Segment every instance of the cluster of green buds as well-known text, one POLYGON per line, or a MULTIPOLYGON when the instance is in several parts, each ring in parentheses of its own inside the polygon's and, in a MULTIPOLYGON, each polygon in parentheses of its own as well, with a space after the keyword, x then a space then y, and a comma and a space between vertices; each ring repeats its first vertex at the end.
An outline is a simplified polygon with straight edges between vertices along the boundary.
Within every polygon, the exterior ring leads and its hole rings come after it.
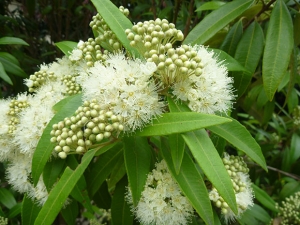
MULTIPOLYGON (((121 43, 115 34, 100 15, 101 14, 95 14, 97 15, 93 16, 91 23, 90 21, 90 26, 97 35, 96 40, 97 43, 101 43, 102 46, 106 49, 112 52, 123 49, 122 48, 122 44, 121 43)), ((128 18, 129 12, 130 11, 122 6, 118 9, 128 18)))
POLYGON ((27 80, 27 85, 29 89, 28 91, 32 93, 33 92, 34 92, 40 87, 48 80, 55 80, 56 78, 54 72, 49 72, 49 73, 43 70, 41 70, 36 72, 32 75, 30 75, 28 82, 27 80))
POLYGON ((8 223, 8 219, 0 216, 0 225, 7 225, 8 223))
POLYGON ((103 225, 107 224, 108 221, 111 221, 111 211, 109 208, 108 210, 100 208, 101 209, 97 209, 96 213, 96 217, 98 218, 95 218, 89 221, 90 223, 90 225, 103 225))
POLYGON ((293 115, 294 125, 299 126, 300 124, 300 106, 296 106, 298 107, 294 108, 293 115))
POLYGON ((148 61, 156 63, 159 74, 161 80, 164 84, 169 85, 180 82, 186 79, 192 75, 200 76, 202 74, 202 70, 204 66, 201 60, 198 56, 196 51, 192 49, 192 47, 187 45, 183 45, 175 49, 173 48, 168 49, 166 54, 158 54, 156 50, 150 51, 148 61))
POLYGON ((70 95, 70 96, 78 93, 81 92, 81 88, 79 84, 77 83, 76 82, 76 76, 78 76, 78 74, 73 74, 75 75, 67 75, 63 76, 62 80, 64 84, 65 84, 67 88, 66 89, 66 95, 70 95))
POLYGON ((130 41, 130 45, 137 48, 141 55, 145 57, 146 59, 151 57, 151 51, 154 50, 156 51, 156 54, 163 54, 167 52, 172 46, 176 41, 182 41, 184 37, 181 31, 176 29, 174 24, 169 22, 165 19, 162 20, 158 18, 154 21, 152 20, 143 22, 139 22, 130 29, 125 30, 127 37, 130 41))
POLYGON ((281 225, 300 224, 300 192, 296 192, 295 194, 291 196, 286 198, 282 203, 282 206, 279 206, 279 204, 276 204, 276 208, 279 212, 278 215, 281 219, 280 225, 281 223, 281 225))
MULTIPOLYGON (((241 178, 238 173, 248 174, 249 170, 246 163, 244 161, 242 157, 239 156, 227 155, 227 153, 223 159, 223 163, 231 179, 233 186, 235 194, 242 192, 244 192, 247 187, 247 184, 241 178)), ((214 203, 215 206, 221 210, 222 214, 226 215, 229 211, 229 207, 222 197, 218 194, 217 190, 213 187, 211 193, 210 192, 211 197, 210 198, 214 203)), ((246 208, 242 208, 245 206, 243 205, 238 205, 238 207, 242 210, 246 210, 246 208)))
POLYGON ((12 99, 9 105, 9 110, 7 113, 8 116, 10 116, 9 126, 8 130, 8 134, 13 134, 16 129, 16 126, 19 122, 18 115, 21 111, 29 106, 29 102, 28 104, 27 100, 20 100, 12 99))
POLYGON ((85 42, 80 43, 77 47, 78 49, 82 51, 82 56, 84 60, 85 60, 88 67, 92 67, 96 61, 102 61, 104 62, 107 58, 108 51, 106 50, 101 51, 101 44, 100 46, 101 41, 99 37, 95 38, 97 39, 90 38, 85 42))
POLYGON ((101 109, 101 107, 95 99, 91 101, 85 101, 83 105, 78 108, 75 112, 74 116, 65 118, 64 120, 57 123, 53 125, 51 133, 51 142, 56 143, 54 150, 60 158, 66 158, 68 154, 81 154, 85 153, 89 149, 99 147, 100 142, 104 140, 109 141, 115 139, 124 128, 121 121, 122 119, 121 117, 113 114, 113 112, 101 109))

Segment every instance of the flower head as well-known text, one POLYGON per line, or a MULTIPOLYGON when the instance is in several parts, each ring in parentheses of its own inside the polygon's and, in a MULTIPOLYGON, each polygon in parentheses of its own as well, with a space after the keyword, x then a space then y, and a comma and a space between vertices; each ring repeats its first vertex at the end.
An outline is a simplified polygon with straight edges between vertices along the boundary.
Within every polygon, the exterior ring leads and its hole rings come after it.
MULTIPOLYGON (((140 200, 137 206, 133 208, 133 212, 134 212, 137 218, 141 223, 146 225, 155 224, 162 224, 183 225, 188 224, 191 217, 193 213, 193 208, 186 197, 182 193, 177 183, 173 179, 168 169, 165 161, 164 160, 156 164, 156 168, 148 175, 146 182, 145 187, 140 200)), ((131 192, 129 188, 128 195, 128 200, 131 204, 132 200, 131 192)))

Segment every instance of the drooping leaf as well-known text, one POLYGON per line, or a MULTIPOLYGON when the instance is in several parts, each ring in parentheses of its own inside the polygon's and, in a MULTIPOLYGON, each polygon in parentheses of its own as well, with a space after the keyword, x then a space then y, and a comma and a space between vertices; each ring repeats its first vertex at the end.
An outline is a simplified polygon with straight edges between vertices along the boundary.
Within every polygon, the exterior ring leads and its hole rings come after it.
POLYGON ((257 163, 264 169, 267 171, 266 163, 260 147, 253 137, 251 135, 247 129, 237 121, 233 119, 232 118, 232 122, 226 124, 214 126, 215 127, 209 127, 208 129, 214 133, 220 136, 229 142, 234 146, 241 151, 242 151, 248 155, 251 159, 257 163))
POLYGON ((266 44, 264 50, 262 69, 262 74, 263 78, 264 88, 269 99, 271 101, 280 83, 286 72, 289 62, 293 47, 294 42, 293 37, 293 26, 291 16, 288 9, 283 0, 278 0, 275 5, 272 11, 270 18, 270 22, 267 30, 266 39, 266 44))
POLYGON ((87 176, 86 176, 88 187, 89 193, 91 197, 97 192, 101 185, 105 180, 111 172, 116 163, 120 157, 124 157, 122 155, 122 151, 123 147, 121 143, 119 143, 113 147, 108 151, 98 157, 97 161, 91 166, 91 170, 87 176))
POLYGON ((74 225, 77 217, 78 217, 79 210, 78 207, 78 203, 75 201, 71 201, 68 205, 61 210, 61 214, 65 221, 66 221, 67 225, 74 225))
POLYGON ((123 14, 120 11, 110 0, 102 0, 100 1, 96 0, 92 0, 92 2, 96 8, 98 12, 107 24, 112 31, 116 34, 116 36, 120 41, 127 51, 131 52, 132 55, 137 56, 138 54, 137 50, 134 48, 130 46, 130 42, 127 38, 125 31, 127 29, 131 29, 133 25, 132 24, 128 18, 123 14))
POLYGON ((133 205, 137 205, 144 187, 146 180, 148 174, 150 169, 151 155, 151 149, 147 141, 147 137, 130 136, 132 137, 124 137, 124 156, 126 169, 129 182, 133 201, 133 205))
POLYGON ((58 42, 54 44, 67 56, 69 56, 71 52, 72 52, 75 47, 77 47, 77 43, 76 42, 68 41, 61 41, 63 42, 58 42))
POLYGON ((196 112, 177 112, 173 113, 165 113, 160 117, 156 119, 150 124, 141 131, 137 131, 135 135, 142 136, 153 136, 166 135, 186 132, 195 130, 228 122, 230 122, 230 120, 226 118, 214 115, 198 113, 196 112))
POLYGON ((233 212, 237 213, 237 209, 236 200, 232 183, 227 171, 219 155, 212 142, 208 136, 207 132, 204 129, 182 134, 183 137, 192 154, 204 173, 218 191, 225 201, 233 211, 233 212))
POLYGON ((4 188, 0 188, 0 203, 2 203, 6 208, 10 209, 16 205, 17 203, 14 196, 13 195, 8 189, 4 188))
POLYGON ((53 185, 56 181, 57 181, 59 176, 62 171, 65 164, 65 160, 58 158, 54 159, 50 160, 52 161, 47 162, 44 168, 43 173, 43 180, 46 187, 49 192, 53 185))
POLYGON ((8 215, 7 217, 10 218, 14 218, 18 216, 20 213, 21 215, 22 207, 22 203, 18 203, 15 205, 9 210, 8 215))
POLYGON ((0 39, 0 45, 8 45, 12 44, 23 45, 29 46, 29 44, 23 40, 19 38, 13 37, 3 37, 1 38, 0 39))
POLYGON ((22 220, 22 224, 31 225, 33 225, 36 218, 41 208, 34 202, 25 194, 24 199, 23 197, 22 208, 21 216, 22 220))
POLYGON ((192 45, 197 44, 203 44, 207 41, 228 24, 238 17, 252 4, 253 0, 237 0, 232 2, 227 3, 218 9, 213 11, 202 20, 187 36, 183 43, 192 45))
POLYGON ((35 225, 41 225, 39 224, 47 225, 51 225, 55 219, 59 212, 63 206, 67 198, 82 175, 89 164, 93 158, 96 151, 94 150, 90 150, 85 153, 79 166, 75 170, 71 170, 68 166, 65 170, 63 174, 60 179, 55 186, 50 192, 47 200, 43 206, 37 217, 35 221, 35 225))
POLYGON ((234 58, 241 63, 241 65, 245 67, 250 73, 241 72, 237 73, 237 72, 231 73, 234 78, 234 85, 237 91, 238 96, 241 96, 245 91, 250 83, 251 79, 252 79, 252 75, 255 71, 261 57, 263 51, 264 45, 264 34, 262 29, 258 23, 254 21, 246 30, 241 39, 237 47, 236 52, 234 58))
POLYGON ((242 19, 239 20, 239 21, 232 26, 225 38, 221 46, 220 45, 220 49, 226 52, 233 57, 235 53, 237 46, 243 33, 243 26, 242 19))
POLYGON ((112 201, 111 211, 112 219, 113 224, 124 224, 129 225, 133 223, 133 216, 129 206, 125 199, 126 193, 126 186, 129 184, 125 175, 117 184, 114 193, 112 201))
POLYGON ((170 150, 167 146, 162 146, 161 152, 173 177, 177 182, 185 196, 189 199, 193 207, 201 217, 207 224, 214 224, 212 208, 207 189, 203 180, 201 173, 199 172, 190 156, 186 152, 184 154, 180 171, 178 175, 175 169, 170 150))
POLYGON ((8 75, 7 74, 1 62, 0 63, 0 78, 1 78, 8 83, 8 84, 13 85, 12 81, 8 75))
POLYGON ((32 165, 32 175, 33 183, 36 185, 39 179, 39 178, 43 171, 44 167, 48 160, 54 147, 55 147, 55 144, 50 142, 51 137, 50 133, 52 129, 52 125, 58 122, 63 120, 66 117, 68 117, 74 114, 75 110, 81 105, 81 94, 77 94, 69 98, 68 101, 61 109, 51 120, 46 127, 39 141, 33 156, 32 165))
POLYGON ((253 225, 266 224, 270 224, 271 220, 271 218, 267 211, 263 208, 260 206, 256 204, 253 205, 253 206, 249 208, 242 214, 240 218, 236 219, 238 220, 240 224, 249 224, 253 225))
POLYGON ((171 134, 168 139, 171 152, 172 159, 175 170, 177 174, 179 173, 180 169, 184 154, 185 148, 185 143, 180 134, 171 134))
POLYGON ((20 68, 19 63, 16 63, 17 59, 10 54, 6 52, 0 52, 0 64, 1 62, 6 72, 10 73, 17 76, 25 78, 27 77, 27 74, 20 68))
POLYGON ((278 211, 275 206, 276 204, 274 200, 270 197, 268 193, 267 193, 263 190, 257 186, 253 184, 252 183, 252 188, 255 194, 255 198, 265 207, 273 211, 273 212, 277 212, 278 211))

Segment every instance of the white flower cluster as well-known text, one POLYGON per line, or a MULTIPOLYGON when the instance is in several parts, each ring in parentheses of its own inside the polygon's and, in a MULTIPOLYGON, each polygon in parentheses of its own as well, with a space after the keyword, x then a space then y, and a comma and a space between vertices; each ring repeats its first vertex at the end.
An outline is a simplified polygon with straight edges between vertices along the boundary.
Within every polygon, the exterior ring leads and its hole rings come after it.
MULTIPOLYGON (((144 190, 137 206, 132 209, 137 218, 142 224, 147 225, 157 224, 164 225, 184 225, 189 223, 194 211, 193 208, 186 197, 182 193, 177 183, 173 179, 168 169, 165 161, 164 160, 156 164, 156 168, 152 172, 148 174, 144 190)), ((130 188, 128 188, 128 194, 127 199, 130 204, 132 204, 132 198, 130 188)))
POLYGON ((83 91, 83 100, 96 99, 103 110, 109 110, 122 117, 122 121, 125 126, 125 131, 133 131, 141 128, 155 117, 162 113, 164 104, 160 100, 157 90, 158 88, 154 81, 150 79, 152 75, 156 70, 156 64, 149 62, 143 62, 137 59, 136 60, 128 59, 122 54, 109 55, 105 65, 97 61, 94 66, 89 69, 87 74, 85 73, 81 73, 77 80, 83 91))
POLYGON ((210 200, 214 203, 216 207, 220 208, 222 214, 226 224, 240 217, 249 207, 253 206, 253 191, 251 187, 251 181, 248 174, 249 169, 248 169, 246 164, 241 157, 237 156, 231 156, 226 153, 224 155, 223 162, 225 166, 233 184, 236 200, 238 208, 238 213, 237 215, 230 209, 228 205, 224 200, 219 194, 217 190, 213 187, 211 191, 209 192, 209 196, 210 200))

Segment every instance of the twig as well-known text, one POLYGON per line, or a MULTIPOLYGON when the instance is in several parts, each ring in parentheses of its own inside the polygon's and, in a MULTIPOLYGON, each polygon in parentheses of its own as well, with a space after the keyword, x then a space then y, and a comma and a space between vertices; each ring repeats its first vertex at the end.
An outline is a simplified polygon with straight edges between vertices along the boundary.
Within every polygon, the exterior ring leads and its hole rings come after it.
POLYGON ((193 14, 194 4, 194 0, 191 0, 189 7, 189 15, 187 21, 185 25, 184 33, 184 37, 186 37, 190 29, 191 18, 193 14))

